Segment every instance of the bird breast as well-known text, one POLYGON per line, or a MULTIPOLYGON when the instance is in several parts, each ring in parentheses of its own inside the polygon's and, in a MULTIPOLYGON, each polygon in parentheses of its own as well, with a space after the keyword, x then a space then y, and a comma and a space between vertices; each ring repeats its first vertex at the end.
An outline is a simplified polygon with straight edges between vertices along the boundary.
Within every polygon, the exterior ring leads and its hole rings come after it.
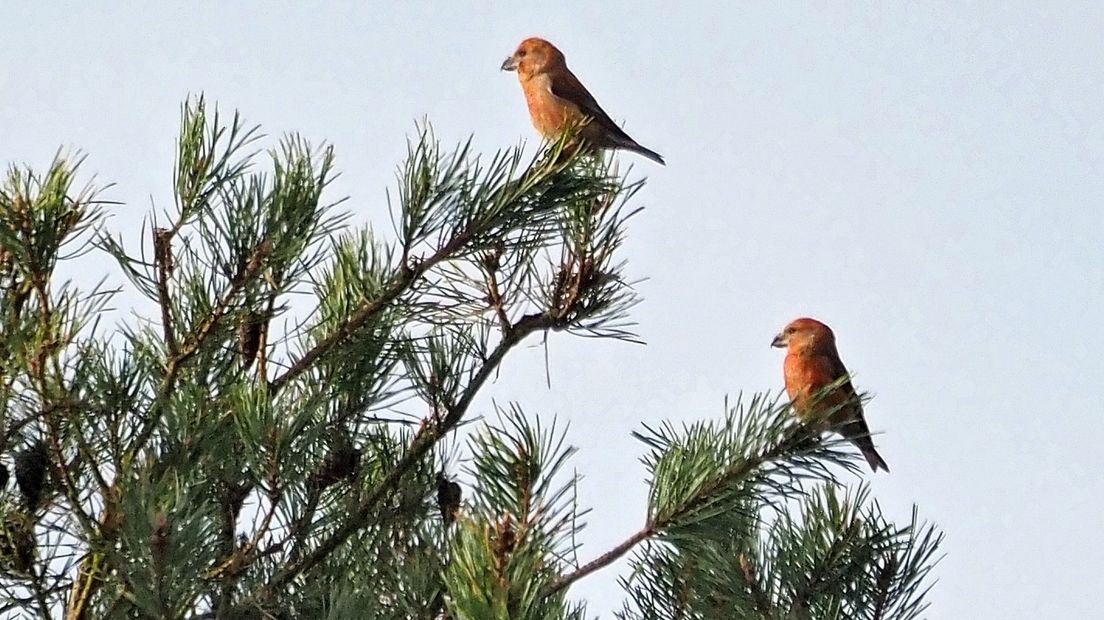
MULTIPOLYGON (((784 376, 786 389, 792 403, 801 416, 811 414, 808 399, 812 396, 838 379, 839 375, 833 372, 831 363, 823 357, 807 355, 792 355, 787 355, 784 364, 784 376)), ((832 395, 826 397, 826 405, 837 404, 840 390, 835 390, 832 395)))
POLYGON ((546 139, 556 139, 569 122, 577 122, 581 120, 581 115, 577 106, 553 94, 551 86, 551 78, 546 74, 537 74, 522 82, 532 122, 537 131, 546 139))

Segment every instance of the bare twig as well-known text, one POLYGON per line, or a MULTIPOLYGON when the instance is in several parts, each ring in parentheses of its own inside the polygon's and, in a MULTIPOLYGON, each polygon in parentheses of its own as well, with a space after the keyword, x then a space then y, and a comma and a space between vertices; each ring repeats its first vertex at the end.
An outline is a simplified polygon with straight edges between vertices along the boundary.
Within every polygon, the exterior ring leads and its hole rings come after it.
POLYGON ((646 526, 610 550, 572 572, 561 576, 554 581, 544 591, 545 596, 550 596, 569 586, 576 581, 609 565, 623 556, 636 545, 654 535, 657 530, 652 526, 646 526))
POLYGON ((176 356, 178 353, 173 324, 171 300, 168 288, 168 282, 173 270, 173 257, 171 245, 173 231, 162 228, 153 228, 154 258, 157 271, 157 284, 158 300, 160 307, 164 338, 170 356, 176 356))

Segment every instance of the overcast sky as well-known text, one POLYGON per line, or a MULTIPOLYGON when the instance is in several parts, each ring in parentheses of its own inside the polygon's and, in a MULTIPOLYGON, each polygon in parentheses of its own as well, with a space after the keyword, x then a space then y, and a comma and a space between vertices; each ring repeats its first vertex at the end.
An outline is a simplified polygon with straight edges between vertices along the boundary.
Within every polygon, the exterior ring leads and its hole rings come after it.
MULTIPOLYGON (((342 173, 330 196, 349 195, 356 221, 391 231, 384 198, 416 120, 427 117, 447 144, 473 135, 476 148, 489 153, 534 137, 514 75, 499 72, 499 64, 525 35, 542 35, 561 47, 579 78, 635 139, 667 157, 665 168, 628 153, 618 156, 650 181, 636 202, 648 208, 631 222, 626 257, 646 299, 634 312, 647 347, 553 335, 549 348, 552 389, 544 387, 544 352, 535 346, 513 353, 480 407, 516 399, 528 412, 569 419, 584 505, 593 508, 580 557, 589 560, 640 527, 645 498, 640 445, 628 436, 640 423, 719 416, 725 394, 780 389, 782 353, 767 346, 789 319, 808 314, 831 325, 859 388, 876 395, 866 414, 893 474, 872 476, 873 490, 887 512, 903 520, 914 502, 947 533, 930 618, 1086 618, 1098 614, 1103 572, 1104 434, 1104 156, 1104 3, 1004 3, 757 3, 751 6, 552 1, 540 16, 532 3, 460 3, 330 4, 326 10, 255 2, 148 3, 140 13, 67 2, 65 8, 7 6, 0 48, 0 159, 45 167, 59 145, 87 151, 86 173, 115 184, 112 228, 137 244, 138 222, 152 204, 169 205, 172 156, 181 100, 198 91, 277 135, 288 130, 335 144, 342 173)), ((571 590, 604 616, 623 599, 611 568, 571 590)), ((87 257, 81 267, 124 281, 108 260, 87 257)))

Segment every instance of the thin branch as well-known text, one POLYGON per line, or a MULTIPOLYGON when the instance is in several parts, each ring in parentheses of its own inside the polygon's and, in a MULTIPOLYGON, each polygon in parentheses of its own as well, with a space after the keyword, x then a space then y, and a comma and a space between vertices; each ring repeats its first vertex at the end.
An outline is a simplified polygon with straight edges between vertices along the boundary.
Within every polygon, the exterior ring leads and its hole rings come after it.
POLYGON ((404 292, 414 281, 414 277, 406 275, 414 272, 404 272, 380 297, 362 306, 330 334, 305 353, 283 373, 269 383, 269 393, 275 395, 292 380, 311 368, 316 360, 330 350, 381 311, 392 301, 404 292))
POLYGON ((485 254, 481 263, 481 267, 484 272, 488 301, 494 310, 501 329, 504 334, 512 327, 504 306, 504 299, 501 293, 496 273, 501 259, 502 252, 499 247, 485 254))
POLYGON ((74 579, 70 590, 67 608, 64 616, 65 620, 84 620, 91 599, 100 584, 100 580, 98 577, 99 569, 103 561, 102 553, 89 551, 85 559, 81 563, 78 570, 78 578, 74 579))
POLYGON ((700 503, 707 500, 713 493, 733 480, 744 478, 761 465, 787 453, 794 448, 795 440, 788 438, 774 448, 743 462, 742 466, 727 472, 710 483, 703 486, 699 492, 682 506, 655 520, 609 551, 574 571, 555 580, 545 591, 545 595, 552 595, 585 576, 607 566, 621 557, 637 544, 656 534, 673 523, 681 516, 692 510, 700 503))
POLYGON ((147 415, 144 427, 122 460, 122 469, 128 470, 131 463, 152 435, 160 416, 160 410, 173 392, 179 374, 184 364, 198 353, 203 344, 229 310, 234 299, 259 272, 264 258, 272 245, 266 240, 258 244, 246 265, 232 280, 230 286, 208 316, 201 324, 194 335, 177 354, 168 361, 164 378, 147 415))
MULTIPOLYGON (((56 399, 49 396, 53 392, 47 379, 46 359, 53 361, 53 370, 58 384, 64 385, 64 376, 57 359, 61 347, 52 324, 54 311, 47 288, 48 279, 41 274, 35 273, 30 276, 37 296, 43 324, 48 327, 46 341, 36 346, 33 357, 28 369, 31 381, 37 384, 37 388, 43 402, 68 401, 68 395, 56 399)), ((47 436, 52 458, 51 463, 55 468, 54 475, 60 481, 63 493, 69 501, 74 514, 78 517, 87 532, 94 532, 94 520, 81 508, 80 491, 67 466, 62 446, 60 425, 54 414, 62 407, 44 407, 44 411, 49 410, 49 414, 43 414, 48 432, 47 436)))
POLYGON ((651 526, 646 526, 610 550, 572 572, 561 576, 551 583, 544 591, 544 596, 550 596, 569 586, 576 581, 609 565, 623 556, 636 545, 654 535, 658 530, 651 526))
POLYGON ((44 566, 42 574, 36 574, 32 573, 32 577, 31 581, 32 589, 35 599, 38 604, 38 616, 43 620, 50 620, 50 606, 46 597, 46 593, 41 580, 46 571, 44 566))
POLYGON ((157 289, 163 327, 164 339, 168 350, 171 356, 176 356, 178 353, 173 324, 171 300, 168 288, 168 281, 173 270, 173 257, 171 245, 172 231, 162 228, 153 228, 154 259, 157 271, 157 289))
POLYGON ((406 453, 388 474, 330 536, 324 540, 308 555, 277 573, 260 591, 261 598, 268 599, 297 576, 317 565, 353 534, 368 523, 368 518, 379 503, 395 488, 406 473, 429 452, 443 436, 460 422, 484 383, 490 378, 508 352, 531 333, 555 327, 557 318, 545 313, 524 316, 493 350, 460 397, 438 424, 426 426, 414 439, 406 453))
POLYGON ((428 258, 420 261, 412 267, 404 263, 401 272, 395 276, 394 281, 375 299, 364 304, 330 334, 305 353, 282 374, 269 383, 270 394, 275 395, 291 381, 312 367, 315 361, 335 347, 343 340, 388 306, 393 301, 409 289, 419 278, 436 265, 448 259, 470 241, 474 234, 474 230, 466 230, 453 238, 428 258))
MULTIPOLYGON (((160 411, 175 388, 177 378, 184 364, 197 353, 218 324, 228 311, 233 300, 260 271, 264 258, 270 250, 272 244, 267 239, 256 246, 250 259, 240 272, 232 280, 230 286, 185 346, 169 359, 161 385, 146 417, 144 426, 122 458, 121 471, 128 471, 135 458, 153 435, 160 417, 160 411)), ((91 556, 82 564, 81 573, 83 578, 73 581, 70 608, 67 612, 67 618, 83 618, 89 602, 101 583, 96 579, 92 570, 85 570, 85 564, 92 560, 91 556)))
POLYGON ((263 326, 260 332, 260 336, 257 354, 257 375, 263 380, 267 380, 267 357, 268 335, 274 312, 277 295, 277 290, 273 283, 269 280, 270 284, 274 287, 268 297, 267 305, 264 311, 263 320, 263 326))

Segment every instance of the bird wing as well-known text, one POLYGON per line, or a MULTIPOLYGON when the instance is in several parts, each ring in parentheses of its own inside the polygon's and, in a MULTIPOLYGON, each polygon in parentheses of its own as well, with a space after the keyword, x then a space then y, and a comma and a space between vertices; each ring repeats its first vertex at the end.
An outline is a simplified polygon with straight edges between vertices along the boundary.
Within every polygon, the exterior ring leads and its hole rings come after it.
POLYGON ((850 380, 849 373, 837 355, 823 355, 816 357, 822 369, 822 375, 828 380, 824 383, 824 387, 845 377, 847 378, 826 400, 834 406, 846 402, 850 405, 842 412, 847 418, 862 418, 862 409, 861 402, 850 380))
POLYGON ((848 378, 829 394, 824 396, 823 404, 831 407, 840 406, 839 410, 834 414, 831 422, 841 435, 853 442, 860 450, 875 473, 879 468, 889 471, 888 466, 878 453, 870 436, 869 426, 865 420, 861 400, 850 380, 848 371, 837 355, 819 355, 809 360, 809 368, 805 370, 806 378, 815 392, 843 378, 848 378))
MULTIPOLYGON (((787 355, 784 366, 785 380, 787 391, 798 407, 808 413, 808 406, 816 405, 808 399, 816 397, 820 391, 847 375, 847 370, 836 357, 824 355, 787 355)), ((821 395, 820 404, 831 406, 840 405, 849 400, 858 400, 849 378, 828 394, 821 395)))
POLYGON ((565 67, 563 69, 552 73, 550 83, 550 89, 553 95, 577 107, 583 115, 587 116, 620 139, 624 140, 631 144, 636 142, 624 132, 600 106, 596 100, 571 71, 565 67))

